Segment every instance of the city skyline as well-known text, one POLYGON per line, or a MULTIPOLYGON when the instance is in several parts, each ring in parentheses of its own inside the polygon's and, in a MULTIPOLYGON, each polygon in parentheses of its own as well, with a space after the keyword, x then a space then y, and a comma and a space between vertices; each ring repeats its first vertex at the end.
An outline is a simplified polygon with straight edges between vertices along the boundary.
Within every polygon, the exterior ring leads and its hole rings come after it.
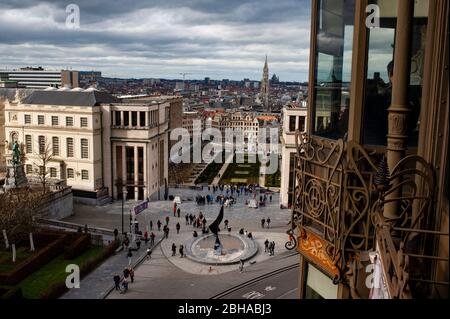
POLYGON ((0 36, 0 54, 4 57, 1 67, 16 68, 29 65, 50 68, 70 68, 78 70, 100 70, 105 77, 130 78, 152 78, 181 79, 180 73, 186 73, 185 80, 205 78, 239 80, 246 78, 257 81, 261 79, 261 68, 267 53, 271 74, 276 73, 282 81, 307 81, 309 51, 310 5, 308 1, 297 1, 283 0, 276 3, 271 2, 237 1, 218 2, 208 1, 194 1, 186 2, 170 1, 134 2, 130 5, 98 3, 90 4, 86 1, 77 1, 80 11, 80 29, 72 29, 65 27, 67 3, 38 1, 28 1, 19 5, 11 1, 0 1, 0 28, 4 30, 0 36))

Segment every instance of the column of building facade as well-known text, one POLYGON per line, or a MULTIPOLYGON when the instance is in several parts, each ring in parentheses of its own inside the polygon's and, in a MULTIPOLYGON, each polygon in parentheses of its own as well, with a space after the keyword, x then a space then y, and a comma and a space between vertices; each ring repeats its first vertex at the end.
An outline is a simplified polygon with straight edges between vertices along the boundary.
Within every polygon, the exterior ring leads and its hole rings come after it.
POLYGON ((124 111, 120 111, 121 117, 120 126, 123 127, 124 125, 124 111))
POLYGON ((148 198, 149 196, 149 188, 147 174, 147 156, 148 148, 149 144, 147 142, 143 147, 143 171, 144 177, 143 175, 144 193, 144 198, 148 198))

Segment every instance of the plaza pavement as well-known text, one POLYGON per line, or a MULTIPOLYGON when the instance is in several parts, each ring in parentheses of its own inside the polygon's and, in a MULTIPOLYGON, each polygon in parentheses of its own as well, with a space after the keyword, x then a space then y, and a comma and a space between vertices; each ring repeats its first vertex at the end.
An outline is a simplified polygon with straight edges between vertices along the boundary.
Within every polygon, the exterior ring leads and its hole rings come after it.
MULTIPOLYGON (((149 223, 153 220, 153 231, 157 237, 156 241, 162 237, 162 230, 158 232, 156 225, 158 219, 164 224, 166 216, 170 216, 169 226, 170 230, 169 239, 161 241, 161 247, 157 247, 150 262, 145 261, 135 270, 136 278, 157 278, 167 283, 175 273, 183 274, 182 278, 193 276, 198 280, 203 281, 202 277, 215 277, 206 275, 219 275, 227 272, 231 273, 237 269, 237 265, 214 267, 209 272, 209 266, 199 264, 178 256, 172 258, 170 247, 173 241, 177 246, 192 236, 193 227, 185 224, 185 213, 191 213, 197 216, 201 210, 207 220, 208 224, 212 223, 219 213, 220 205, 216 203, 203 205, 196 205, 195 196, 199 194, 203 195, 210 194, 216 196, 223 193, 219 191, 214 194, 206 188, 199 190, 180 188, 171 188, 168 194, 182 197, 180 218, 173 216, 173 203, 169 201, 160 201, 150 202, 148 208, 137 216, 142 232, 149 223), (175 225, 178 221, 181 225, 180 234, 176 234, 175 225)), ((279 205, 279 195, 275 193, 272 199, 272 203, 267 202, 267 206, 256 209, 245 207, 245 200, 253 197, 253 195, 243 196, 236 196, 237 202, 232 208, 225 208, 224 219, 228 219, 233 232, 237 232, 241 228, 252 232, 259 247, 259 253, 250 260, 256 261, 256 268, 267 263, 268 255, 264 253, 263 243, 266 238, 276 242, 276 256, 269 258, 276 258, 278 253, 285 253, 284 244, 287 239, 286 232, 290 218, 291 210, 280 210, 279 205), (261 218, 271 218, 271 229, 261 228, 261 218)), ((74 289, 65 294, 62 298, 100 298, 111 288, 113 275, 117 273, 121 274, 123 269, 128 263, 125 252, 120 252, 119 254, 111 257, 82 280, 80 289, 74 289)), ((76 223, 121 230, 122 203, 118 201, 101 207, 82 205, 75 205, 75 215, 64 220, 76 223)), ((138 202, 126 201, 124 212, 124 219, 125 231, 129 231, 130 209, 138 202)), ((167 298, 178 298, 182 296, 175 289, 173 297, 169 294, 167 298)), ((145 293, 135 298, 155 298, 145 293)), ((117 297, 115 291, 109 296, 112 298, 117 297)), ((145 248, 141 248, 140 255, 145 254, 145 248)), ((118 296, 132 297, 133 293, 118 296)), ((140 257, 135 253, 134 259, 140 257)), ((136 293, 140 290, 132 288, 136 293)), ((136 282, 133 287, 139 287, 136 282)), ((141 291, 146 291, 144 285, 141 291)), ((138 284, 143 285, 144 280, 138 284)), ((155 283, 151 283, 152 288, 155 283)))

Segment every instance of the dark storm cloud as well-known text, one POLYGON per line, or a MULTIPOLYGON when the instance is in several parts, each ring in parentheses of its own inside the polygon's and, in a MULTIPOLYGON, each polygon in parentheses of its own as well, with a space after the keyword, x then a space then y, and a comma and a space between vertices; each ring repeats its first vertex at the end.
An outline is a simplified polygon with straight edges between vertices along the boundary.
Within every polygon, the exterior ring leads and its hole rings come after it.
POLYGON ((286 0, 270 1, 209 1, 205 0, 189 1, 180 0, 119 2, 115 1, 74 1, 80 7, 81 29, 71 30, 65 27, 67 1, 46 2, 27 0, 20 3, 0 0, 0 53, 2 57, 0 67, 44 64, 55 67, 70 65, 74 68, 93 68, 119 76, 132 76, 177 77, 177 72, 198 72, 194 77, 219 75, 238 79, 244 77, 259 79, 265 53, 269 54, 270 69, 286 80, 306 80, 309 46, 309 0, 295 1, 286 0))

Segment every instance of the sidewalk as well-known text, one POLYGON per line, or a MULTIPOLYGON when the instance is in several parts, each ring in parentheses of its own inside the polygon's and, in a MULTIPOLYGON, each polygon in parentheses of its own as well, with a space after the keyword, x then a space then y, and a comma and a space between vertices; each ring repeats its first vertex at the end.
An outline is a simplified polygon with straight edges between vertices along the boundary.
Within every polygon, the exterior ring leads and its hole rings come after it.
POLYGON ((224 174, 228 167, 231 161, 229 161, 225 160, 225 162, 222 166, 220 170, 216 176, 213 180, 211 184, 213 186, 218 186, 220 181, 220 180, 224 174))
MULTIPOLYGON (((60 297, 60 299, 103 299, 111 290, 114 285, 113 278, 115 274, 123 276, 123 269, 128 266, 128 259, 126 256, 129 251, 122 251, 110 257, 98 267, 81 280, 79 289, 72 289, 60 297)), ((140 250, 133 253, 132 262, 132 267, 134 268, 145 258, 146 250, 149 246, 142 243, 140 250)), ((155 244, 152 248, 152 252, 156 248, 162 239, 162 235, 159 231, 155 240, 155 244)))

